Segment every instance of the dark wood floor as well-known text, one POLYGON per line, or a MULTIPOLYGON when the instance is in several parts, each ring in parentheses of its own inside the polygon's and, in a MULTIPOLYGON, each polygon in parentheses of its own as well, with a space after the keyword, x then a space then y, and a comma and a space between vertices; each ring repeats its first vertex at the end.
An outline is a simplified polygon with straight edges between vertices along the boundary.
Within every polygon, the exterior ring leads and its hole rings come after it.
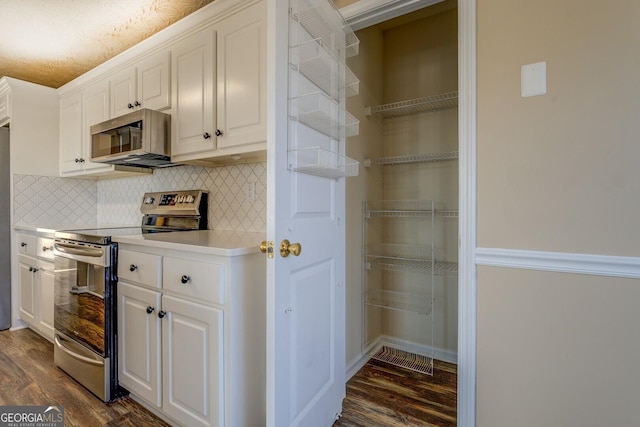
MULTIPOLYGON (((56 405, 64 407, 66 426, 128 426, 135 427, 168 425, 129 397, 124 398, 106 405, 59 369, 53 364, 53 344, 28 329, 13 331, 0 331, 0 405, 56 405)), ((456 365, 436 361, 434 377, 428 376, 376 361, 370 361, 347 383, 347 396, 343 405, 343 417, 334 425, 341 427, 456 426, 456 365)))
POLYGON ((455 426, 457 406, 457 365, 436 360, 434 366, 434 375, 430 376, 375 360, 370 360, 347 384, 346 398, 343 403, 342 417, 333 427, 369 427, 378 426, 382 427, 407 426, 455 426))
POLYGON ((129 426, 133 427, 150 426, 169 426, 129 397, 127 397, 106 405, 55 366, 53 362, 53 344, 28 329, 13 331, 0 331, 0 405, 48 405, 63 406, 65 415, 65 425, 82 427, 93 426, 129 426))

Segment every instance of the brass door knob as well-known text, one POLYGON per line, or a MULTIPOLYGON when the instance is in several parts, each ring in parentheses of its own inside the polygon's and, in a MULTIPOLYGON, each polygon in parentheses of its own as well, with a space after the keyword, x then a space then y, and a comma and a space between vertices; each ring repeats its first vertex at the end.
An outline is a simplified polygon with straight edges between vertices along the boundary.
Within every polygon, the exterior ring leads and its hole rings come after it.
POLYGON ((260 245, 260 250, 262 253, 266 253, 267 251, 267 243, 266 241, 262 241, 260 245))
POLYGON ((300 243, 290 243, 290 241, 286 239, 282 240, 282 241, 280 245, 280 253, 282 257, 288 257, 290 253, 291 254, 295 256, 299 256, 301 252, 301 247, 300 243))

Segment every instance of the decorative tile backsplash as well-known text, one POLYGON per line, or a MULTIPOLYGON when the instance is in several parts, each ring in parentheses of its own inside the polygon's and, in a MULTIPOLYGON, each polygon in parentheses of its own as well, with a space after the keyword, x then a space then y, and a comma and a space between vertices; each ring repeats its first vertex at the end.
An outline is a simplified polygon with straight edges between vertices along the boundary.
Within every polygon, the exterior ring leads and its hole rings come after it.
POLYGON ((14 192, 13 217, 13 223, 17 225, 59 226, 70 225, 90 225, 96 223, 98 206, 96 181, 87 180, 16 174, 13 178, 14 192))
POLYGON ((142 222, 139 208, 143 192, 197 189, 209 191, 209 228, 220 230, 240 230, 266 232, 266 162, 211 168, 192 166, 181 166, 155 170, 152 175, 147 175, 95 181, 91 180, 19 175, 14 176, 14 224, 44 225, 87 224, 95 223, 132 225, 142 222), (253 192, 253 200, 247 200, 247 192, 253 192))
POLYGON ((140 222, 141 216, 139 209, 143 193, 150 192, 178 190, 201 189, 209 192, 209 207, 208 216, 210 229, 225 230, 266 231, 266 163, 247 164, 210 168, 195 166, 181 166, 155 170, 152 175, 98 181, 98 223, 136 224, 140 222), (254 201, 246 201, 246 186, 255 185, 254 201))

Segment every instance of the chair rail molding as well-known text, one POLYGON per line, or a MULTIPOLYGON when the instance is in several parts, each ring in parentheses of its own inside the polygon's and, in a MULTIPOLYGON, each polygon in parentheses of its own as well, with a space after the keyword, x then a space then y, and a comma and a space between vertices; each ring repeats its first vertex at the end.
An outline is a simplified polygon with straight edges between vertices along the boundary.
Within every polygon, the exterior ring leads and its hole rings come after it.
POLYGON ((588 254, 510 249, 496 248, 484 248, 478 247, 476 251, 476 265, 546 271, 628 278, 640 278, 640 257, 632 257, 588 254))

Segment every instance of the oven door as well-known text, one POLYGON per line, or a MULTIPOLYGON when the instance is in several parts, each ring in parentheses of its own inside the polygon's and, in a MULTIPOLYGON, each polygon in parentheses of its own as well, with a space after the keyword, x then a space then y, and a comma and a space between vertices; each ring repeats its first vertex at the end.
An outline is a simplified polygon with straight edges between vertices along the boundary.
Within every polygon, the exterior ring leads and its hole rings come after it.
POLYGON ((54 248, 55 262, 54 285, 55 294, 54 301, 54 325, 55 331, 75 340, 81 345, 103 357, 107 356, 105 346, 105 288, 109 275, 109 265, 110 257, 109 246, 80 244, 66 241, 56 241, 54 248))

